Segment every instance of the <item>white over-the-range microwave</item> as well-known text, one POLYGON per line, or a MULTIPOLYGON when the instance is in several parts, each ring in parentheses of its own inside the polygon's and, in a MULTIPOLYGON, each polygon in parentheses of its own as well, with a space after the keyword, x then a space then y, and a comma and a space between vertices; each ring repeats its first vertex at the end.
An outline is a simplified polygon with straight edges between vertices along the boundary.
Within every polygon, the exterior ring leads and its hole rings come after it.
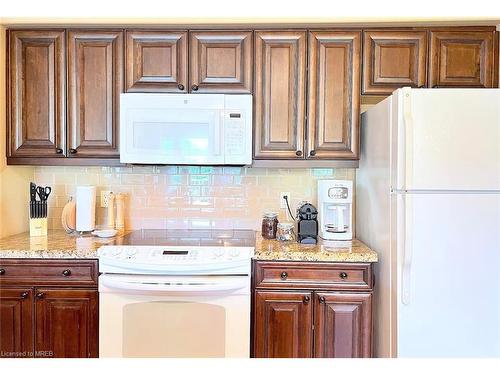
POLYGON ((134 164, 177 164, 200 165, 246 165, 252 163, 252 95, 204 94, 170 94, 133 93, 120 95, 120 162, 134 164))

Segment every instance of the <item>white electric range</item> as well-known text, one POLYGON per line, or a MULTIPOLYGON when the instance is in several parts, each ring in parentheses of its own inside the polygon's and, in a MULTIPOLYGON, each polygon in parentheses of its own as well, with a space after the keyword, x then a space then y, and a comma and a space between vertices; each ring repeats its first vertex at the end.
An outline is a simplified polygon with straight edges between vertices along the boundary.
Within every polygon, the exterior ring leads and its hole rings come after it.
POLYGON ((100 357, 250 357, 250 279, 251 259, 254 253, 255 235, 254 231, 212 231, 208 230, 174 231, 151 230, 134 232, 114 242, 121 242, 98 249, 99 261, 100 323, 100 357))

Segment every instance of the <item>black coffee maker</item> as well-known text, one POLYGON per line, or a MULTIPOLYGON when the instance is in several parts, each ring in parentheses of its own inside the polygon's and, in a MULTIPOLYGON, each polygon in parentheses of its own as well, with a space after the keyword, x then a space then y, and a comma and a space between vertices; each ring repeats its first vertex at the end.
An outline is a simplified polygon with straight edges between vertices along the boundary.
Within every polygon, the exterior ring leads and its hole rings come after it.
POLYGON ((297 242, 305 244, 316 244, 318 235, 318 223, 317 218, 318 212, 315 206, 309 203, 304 203, 297 209, 298 225, 298 229, 297 242))

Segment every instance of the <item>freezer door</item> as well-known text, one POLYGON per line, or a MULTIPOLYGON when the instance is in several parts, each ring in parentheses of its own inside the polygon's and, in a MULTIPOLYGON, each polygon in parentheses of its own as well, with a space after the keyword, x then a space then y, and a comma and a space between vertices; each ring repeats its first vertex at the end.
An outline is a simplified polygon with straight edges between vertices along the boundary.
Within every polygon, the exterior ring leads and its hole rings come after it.
POLYGON ((399 357, 500 357, 500 194, 401 194, 400 199, 407 218, 398 220, 399 229, 398 234, 403 245, 398 253, 397 338, 399 357))
POLYGON ((405 88, 396 91, 393 98, 395 125, 393 131, 396 141, 397 148, 393 154, 392 169, 394 173, 393 188, 401 190, 500 190, 500 89, 415 89, 405 88))

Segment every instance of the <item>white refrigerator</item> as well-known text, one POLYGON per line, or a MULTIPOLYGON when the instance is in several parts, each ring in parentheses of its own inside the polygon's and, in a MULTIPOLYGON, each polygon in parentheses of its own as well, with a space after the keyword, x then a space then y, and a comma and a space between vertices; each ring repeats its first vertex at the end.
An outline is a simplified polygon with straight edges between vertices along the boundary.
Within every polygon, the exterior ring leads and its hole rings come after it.
POLYGON ((374 348, 376 357, 500 357, 500 89, 417 89, 403 88, 362 114, 360 165, 356 177, 356 236, 379 253, 379 263, 375 265, 376 275, 374 317, 374 348))

